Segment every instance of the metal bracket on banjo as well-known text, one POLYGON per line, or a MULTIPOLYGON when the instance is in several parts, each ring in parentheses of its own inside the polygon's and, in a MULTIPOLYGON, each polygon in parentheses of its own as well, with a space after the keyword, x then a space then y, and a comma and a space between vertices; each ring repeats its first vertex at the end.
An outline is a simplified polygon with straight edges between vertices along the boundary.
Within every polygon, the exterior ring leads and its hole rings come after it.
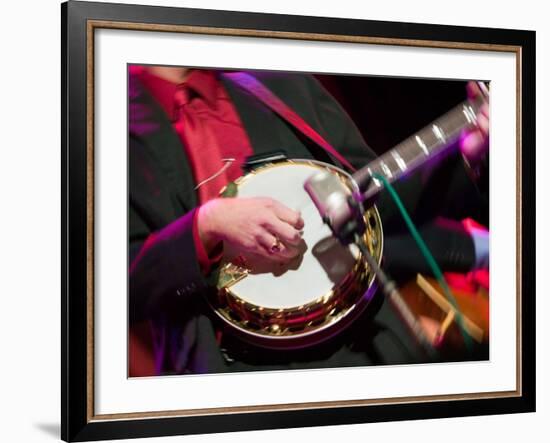
POLYGON ((247 173, 257 168, 269 163, 275 163, 282 162, 287 160, 287 156, 285 151, 279 150, 281 151, 273 151, 266 153, 252 155, 247 157, 242 167, 243 171, 247 173))
POLYGON ((237 265, 231 262, 225 264, 222 271, 220 272, 220 276, 217 285, 217 289, 229 288, 246 277, 249 273, 249 270, 243 267, 237 265))

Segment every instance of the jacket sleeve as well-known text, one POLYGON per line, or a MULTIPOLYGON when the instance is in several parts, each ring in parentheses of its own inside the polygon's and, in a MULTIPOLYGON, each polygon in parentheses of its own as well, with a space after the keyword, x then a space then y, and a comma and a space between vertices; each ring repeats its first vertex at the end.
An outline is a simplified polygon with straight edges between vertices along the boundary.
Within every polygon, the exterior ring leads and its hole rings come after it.
MULTIPOLYGON (((208 286, 201 272, 194 241, 193 228, 194 219, 196 208, 180 217, 160 230, 148 234, 143 242, 137 239, 130 241, 129 273, 130 317, 131 321, 137 321, 147 318, 169 305, 186 303, 187 298, 196 296, 208 286)), ((146 229, 145 224, 134 208, 130 207, 130 229, 135 231, 133 237, 144 237, 136 234, 141 230, 142 234, 146 229)))

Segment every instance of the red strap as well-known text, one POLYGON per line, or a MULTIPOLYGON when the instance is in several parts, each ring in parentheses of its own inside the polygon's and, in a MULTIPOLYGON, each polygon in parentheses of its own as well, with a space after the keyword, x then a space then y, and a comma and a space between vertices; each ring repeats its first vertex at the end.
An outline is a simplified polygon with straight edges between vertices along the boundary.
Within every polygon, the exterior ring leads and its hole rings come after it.
POLYGON ((352 171, 356 169, 333 147, 316 131, 287 105, 275 95, 264 85, 253 76, 243 72, 233 72, 231 73, 224 73, 223 76, 227 78, 245 90, 249 92, 311 140, 324 149, 341 163, 352 171))

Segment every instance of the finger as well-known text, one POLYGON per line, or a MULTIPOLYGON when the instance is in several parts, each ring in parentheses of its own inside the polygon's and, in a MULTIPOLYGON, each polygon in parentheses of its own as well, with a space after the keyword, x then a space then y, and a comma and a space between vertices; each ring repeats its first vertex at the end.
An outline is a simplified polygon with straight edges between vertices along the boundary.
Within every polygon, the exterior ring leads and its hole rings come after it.
POLYGON ((285 262, 289 261, 294 258, 299 254, 299 252, 297 248, 293 246, 287 245, 281 243, 281 245, 280 249, 276 252, 275 251, 274 255, 278 261, 279 260, 285 262))
POLYGON ((273 217, 270 217, 265 226, 270 232, 286 244, 296 246, 300 243, 302 237, 301 233, 289 224, 281 220, 274 215, 273 217))
POLYGON ((263 231, 263 233, 257 235, 256 240, 261 251, 261 252, 267 254, 270 258, 274 251, 274 246, 278 243, 278 239, 273 235, 267 231, 263 231))
POLYGON ((474 130, 476 131, 472 131, 465 136, 461 142, 461 150, 464 155, 471 161, 475 161, 482 156, 485 149, 486 137, 478 130, 474 130))
POLYGON ((487 118, 489 118, 489 107, 488 103, 484 103, 481 107, 480 110, 480 114, 486 117, 487 118))
POLYGON ((291 209, 277 201, 273 201, 273 208, 275 213, 279 219, 300 230, 304 228, 304 222, 302 218, 300 213, 291 209))
POLYGON ((472 81, 469 81, 466 86, 467 94, 470 99, 472 99, 476 97, 481 94, 479 87, 476 82, 472 81))
POLYGON ((257 236, 258 248, 257 254, 258 253, 263 256, 275 261, 284 261, 295 256, 295 253, 291 249, 286 247, 283 243, 279 241, 277 237, 267 231, 265 231, 257 236))
MULTIPOLYGON (((470 99, 474 99, 483 93, 480 88, 476 82, 471 81, 466 84, 467 94, 470 99)), ((488 103, 484 103, 480 108, 477 116, 478 120, 478 124, 482 122, 484 123, 488 122, 489 116, 489 108, 488 103)), ((483 124, 485 125, 481 128, 485 131, 487 129, 488 131, 488 125, 483 124)))
POLYGON ((480 114, 477 119, 478 127, 481 132, 485 135, 487 136, 489 133, 489 118, 484 115, 480 114))

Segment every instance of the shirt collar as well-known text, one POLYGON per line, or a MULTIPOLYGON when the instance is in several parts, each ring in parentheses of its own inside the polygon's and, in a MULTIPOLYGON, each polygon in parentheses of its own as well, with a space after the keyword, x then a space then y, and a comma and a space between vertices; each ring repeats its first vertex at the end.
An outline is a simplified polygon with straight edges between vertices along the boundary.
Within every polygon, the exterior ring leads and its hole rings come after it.
POLYGON ((215 109, 218 95, 218 90, 220 85, 214 72, 207 70, 192 70, 185 84, 196 93, 205 99, 211 107, 215 109))
MULTIPOLYGON (((174 108, 174 95, 179 85, 152 74, 142 66, 132 65, 130 68, 130 75, 137 75, 146 89, 150 92, 168 115, 171 116, 174 108)), ((220 86, 218 79, 213 71, 193 69, 190 73, 184 84, 196 94, 204 98, 208 105, 215 109, 217 104, 218 90, 220 86)))

